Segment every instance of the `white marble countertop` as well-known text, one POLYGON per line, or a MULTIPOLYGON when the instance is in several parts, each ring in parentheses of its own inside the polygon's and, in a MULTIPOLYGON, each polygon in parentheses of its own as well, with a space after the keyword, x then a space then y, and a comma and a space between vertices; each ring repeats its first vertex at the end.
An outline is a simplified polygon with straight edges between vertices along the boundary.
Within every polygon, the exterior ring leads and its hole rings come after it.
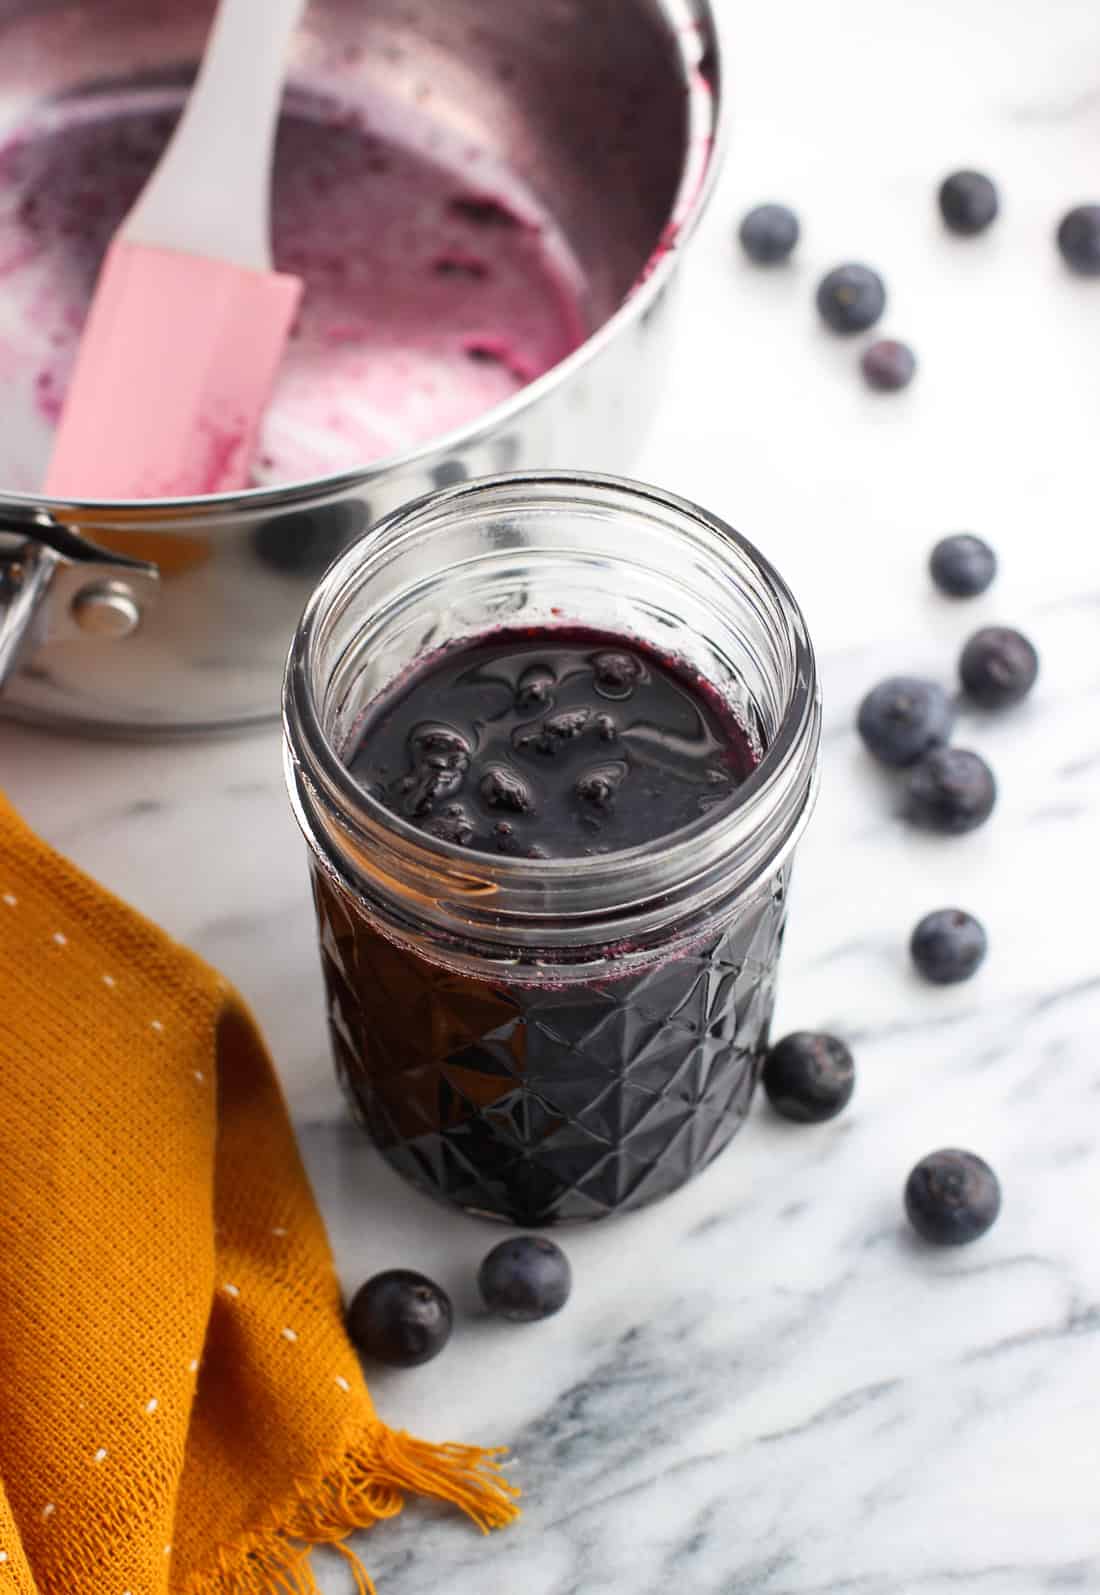
MULTIPOLYGON (((91 744, 8 727, 0 729, 0 780, 34 825, 94 874, 221 966, 254 1003, 278 1060, 347 1283, 399 1262, 438 1276, 464 1311, 448 1353, 421 1371, 374 1380, 383 1415, 435 1437, 512 1443, 528 1506, 521 1524, 487 1543, 452 1518, 417 1512, 377 1531, 364 1548, 383 1595, 756 1595, 934 1595, 959 1589, 993 1595, 1100 1589, 1100 1098, 1097 820, 1100 815, 1100 567, 1095 460, 1100 408, 1100 282, 1071 280, 1052 249, 1053 224, 1069 204, 1100 196, 1100 18, 1093 0, 850 0, 840 11, 809 0, 731 4, 727 11, 734 110, 729 167, 687 268, 680 341, 658 422, 637 473, 710 504, 768 550, 803 600, 821 653, 826 711, 823 798, 799 857, 778 1027, 833 1027, 853 1040, 860 1076, 853 1107, 830 1126, 797 1129, 759 1108, 729 1152, 689 1190, 650 1213, 567 1237, 577 1282, 568 1310, 542 1327, 494 1327, 473 1312, 472 1269, 496 1233, 408 1196, 344 1122, 331 1080, 304 858, 284 801, 276 733, 180 747, 91 744), (983 832, 948 841, 914 836, 891 813, 891 788, 867 765, 851 730, 855 702, 874 679, 905 668, 949 676, 969 630, 993 617, 1022 626, 1042 650, 1042 678, 1031 702, 1006 716, 967 719, 964 739, 990 757, 1002 786, 998 811, 983 832), (947 1143, 973 1146, 1000 1170, 1006 1205, 995 1231, 973 1248, 943 1255, 913 1243, 901 1222, 900 1186, 916 1157, 947 1143), (860 386, 856 348, 816 326, 811 291, 821 271, 847 257, 879 266, 892 294, 883 331, 912 339, 923 364, 909 394, 876 398, 860 386), (973 909, 990 929, 989 963, 969 986, 923 987, 907 968, 907 933, 921 912, 950 903, 973 909), (1002 554, 1002 576, 986 599, 954 605, 933 595, 923 566, 932 541, 953 528, 983 532, 1002 554), (965 163, 990 169, 1002 186, 1005 214, 988 237, 964 243, 941 233, 931 201, 939 177, 965 163), (744 207, 773 196, 796 206, 806 229, 795 267, 765 274, 740 263, 730 237, 744 207)), ((347 1595, 348 1577, 334 1566, 327 1591, 347 1595)))

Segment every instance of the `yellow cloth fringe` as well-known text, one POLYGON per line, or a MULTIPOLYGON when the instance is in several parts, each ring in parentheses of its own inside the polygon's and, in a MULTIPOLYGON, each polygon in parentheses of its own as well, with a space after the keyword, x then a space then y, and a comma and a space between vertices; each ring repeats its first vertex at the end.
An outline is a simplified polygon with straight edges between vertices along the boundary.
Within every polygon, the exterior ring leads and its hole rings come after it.
POLYGON ((309 1557, 313 1546, 329 1547, 343 1557, 356 1581, 357 1595, 375 1595, 374 1585, 357 1554, 345 1542, 349 1536, 401 1511, 406 1492, 432 1498, 460 1508, 486 1533, 515 1519, 518 1491, 503 1475, 495 1462, 500 1450, 453 1445, 433 1445, 375 1422, 348 1453, 340 1467, 315 1484, 300 1488, 283 1521, 243 1536, 234 1546, 222 1547, 215 1568, 191 1578, 185 1595, 265 1595, 269 1590, 292 1595, 320 1595, 309 1557))

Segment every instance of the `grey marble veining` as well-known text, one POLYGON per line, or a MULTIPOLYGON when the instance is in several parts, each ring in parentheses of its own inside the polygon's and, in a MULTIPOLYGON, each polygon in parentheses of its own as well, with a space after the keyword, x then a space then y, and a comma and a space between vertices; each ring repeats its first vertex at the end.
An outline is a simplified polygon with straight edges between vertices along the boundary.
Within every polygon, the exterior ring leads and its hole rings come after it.
MULTIPOLYGON (((479 1313, 472 1282, 477 1262, 498 1233, 407 1194, 346 1123, 331 1079, 303 854, 283 797, 277 735, 162 748, 92 744, 0 728, 0 783, 49 839, 223 968, 254 1004, 278 1060, 347 1285, 388 1264, 422 1267, 454 1292, 460 1325, 444 1357, 411 1375, 379 1374, 372 1385, 384 1416, 433 1437, 511 1443, 528 1504, 520 1525, 487 1541, 447 1514, 417 1509, 362 1541, 381 1595, 1016 1595, 1100 1590, 1100 829, 1100 539, 1096 531, 1096 440, 1100 416, 1100 284, 1069 279, 1050 242, 1060 211, 1100 192, 1096 105, 1100 18, 1093 0, 948 0, 751 7, 723 0, 735 87, 730 167, 688 269, 676 364, 638 473, 710 504, 767 548, 804 602, 821 655, 826 713, 822 799, 797 861, 778 1027, 833 1026, 854 1041, 860 1076, 852 1109, 831 1125, 802 1130, 757 1108, 734 1145, 704 1177, 660 1209, 567 1236, 577 1284, 567 1311, 543 1326, 498 1326, 479 1313), (850 730, 858 697, 879 676, 910 668, 949 678, 963 639, 993 618, 1020 624, 1040 646, 1044 670, 1033 701, 1001 717, 965 713, 957 740, 986 754, 1001 783, 997 814, 981 833, 948 841, 914 835, 897 820, 897 784, 870 767, 850 730), (1005 1210, 988 1238, 954 1255, 921 1247, 903 1227, 899 1193, 912 1162, 945 1143, 973 1146, 1000 1170, 1005 1210), (865 258, 885 272, 892 297, 883 331, 912 339, 922 364, 910 393, 867 395, 857 377, 858 347, 819 332, 810 303, 817 275, 842 258, 865 258), (924 987, 908 969, 906 938, 922 912, 954 903, 986 921, 992 953, 977 979, 955 990, 924 987), (932 594, 923 565, 934 538, 962 527, 985 533, 1003 556, 999 583, 983 600, 954 605, 932 594), (945 239, 931 209, 937 179, 958 164, 986 165, 1003 185, 1005 214, 988 238, 945 239), (774 274, 742 266, 731 243, 740 211, 765 197, 793 202, 806 227, 797 265, 774 274)), ((327 1595, 351 1595, 347 1573, 333 1562, 325 1570, 327 1595)))

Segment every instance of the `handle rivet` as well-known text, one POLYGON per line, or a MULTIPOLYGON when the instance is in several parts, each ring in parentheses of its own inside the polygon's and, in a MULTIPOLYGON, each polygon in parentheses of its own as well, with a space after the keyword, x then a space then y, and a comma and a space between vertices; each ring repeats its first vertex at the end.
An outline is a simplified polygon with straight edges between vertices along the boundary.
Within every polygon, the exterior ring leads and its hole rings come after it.
POLYGON ((141 619, 141 610, 131 589, 123 582, 106 582, 87 587, 79 591, 71 600, 71 611, 74 622, 83 631, 96 637, 116 639, 128 636, 139 627, 141 619))

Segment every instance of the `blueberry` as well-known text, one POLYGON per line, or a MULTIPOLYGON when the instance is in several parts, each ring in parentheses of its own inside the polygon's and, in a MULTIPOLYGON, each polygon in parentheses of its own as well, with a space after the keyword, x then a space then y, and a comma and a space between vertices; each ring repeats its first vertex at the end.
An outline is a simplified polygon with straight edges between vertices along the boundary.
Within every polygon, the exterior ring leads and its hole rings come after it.
POLYGON ((933 548, 929 562, 932 579, 938 589, 946 595, 954 597, 970 597, 982 594, 991 584, 997 571, 997 560, 994 551, 983 539, 968 533, 959 533, 942 538, 933 548))
POLYGON ((861 368, 867 384, 876 391, 898 391, 908 386, 914 376, 916 368, 916 358, 911 348, 906 344, 896 340, 882 339, 874 342, 865 350, 861 360, 861 368))
POLYGON ((884 763, 899 767, 910 765, 930 750, 948 743, 954 725, 955 709, 947 694, 938 684, 921 678, 893 677, 882 682, 865 696, 858 711, 857 729, 869 752, 884 763))
POLYGON ((1085 204, 1070 210, 1061 221, 1057 231, 1057 245, 1066 264, 1077 273, 1090 276, 1100 274, 1100 204, 1085 204))
POLYGON ((781 204, 767 203, 756 206, 745 215, 739 229, 740 242, 747 256, 756 264, 769 265, 780 263, 788 259, 799 239, 800 225, 794 212, 781 204))
POLYGON ((461 805, 450 805, 443 815, 429 819, 424 827, 427 833, 439 839, 447 841, 459 846, 469 846, 475 833, 475 827, 461 805))
POLYGON ((595 690, 602 696, 615 699, 624 699, 630 696, 643 673, 641 662, 630 654, 617 652, 606 652, 595 655, 592 660, 595 690))
POLYGON ((592 710, 585 708, 562 712, 544 721, 542 730, 544 735, 556 743, 571 740, 581 735, 587 727, 592 717, 592 710))
POLYGON ((503 766, 490 766, 481 779, 479 789, 483 800, 492 809, 524 814, 531 812, 534 806, 528 787, 519 775, 503 766))
POLYGON ((469 745, 460 734, 443 725, 425 723, 415 727, 407 742, 414 771, 401 782, 403 812, 410 817, 419 817, 431 811, 436 800, 457 794, 463 786, 470 760, 469 745))
POLYGON ((953 748, 939 748, 927 753, 914 767, 908 780, 906 811, 907 818, 915 825, 944 834, 964 834, 977 828, 989 818, 996 802, 996 784, 991 770, 982 758, 974 752, 953 748))
POLYGON ((514 744, 519 750, 530 750, 548 756, 555 756, 563 745, 579 737, 585 732, 593 718, 593 710, 586 708, 562 712, 543 721, 538 732, 524 732, 515 737, 514 744))
POLYGON ((545 666, 534 665, 524 671, 518 682, 515 698, 515 708, 521 711, 550 706, 553 701, 554 676, 545 666))
POLYGON ((532 1322, 551 1316, 563 1307, 570 1294, 572 1277, 568 1258, 554 1242, 544 1237, 520 1236, 500 1243, 489 1252, 480 1266, 478 1282, 483 1301, 490 1312, 516 1322, 532 1322))
POLYGON ((426 1363, 441 1351, 450 1337, 453 1324, 453 1311, 450 1298, 438 1285, 419 1273, 404 1269, 393 1269, 375 1275, 363 1285, 352 1300, 347 1317, 348 1332, 358 1350, 369 1357, 394 1366, 409 1367, 426 1363))
POLYGON ((975 917, 960 909, 941 909, 928 914, 919 921, 911 935, 910 950, 914 964, 924 977, 935 984, 953 984, 968 980, 985 960, 988 944, 984 927, 975 917))
POLYGON ((794 1032, 772 1047, 765 1061, 762 1078, 765 1091, 773 1108, 786 1118, 803 1123, 824 1122, 839 1114, 851 1099, 855 1082, 853 1057, 845 1042, 826 1033, 794 1032))
POLYGON ((886 305, 886 291, 881 277, 874 270, 859 264, 850 263, 836 267, 821 280, 816 295, 817 308, 827 325, 835 332, 849 334, 867 330, 880 319, 886 305))
POLYGON ((1023 634, 1008 627, 986 627, 975 633, 966 644, 960 657, 959 672, 964 689, 975 702, 986 708, 1002 708, 1019 702, 1030 692, 1038 676, 1039 660, 1035 648, 1023 634))
POLYGON ((437 800, 455 795, 462 789, 465 777, 465 766, 449 768, 427 768, 412 776, 407 777, 402 783, 404 794, 401 807, 404 814, 411 818, 423 817, 431 812, 437 800))
POLYGON ((578 780, 575 787, 576 797, 602 811, 609 811, 613 808, 617 792, 628 768, 622 761, 601 766, 585 772, 578 780))
POLYGON ((469 762, 470 747, 467 741, 461 734, 446 726, 430 723, 424 723, 416 727, 410 735, 409 742, 414 762, 418 767, 455 768, 469 762))
POLYGON ((947 228, 956 234, 972 236, 985 230, 998 215, 999 199, 996 187, 988 177, 976 171, 960 170, 948 176, 941 184, 938 196, 940 210, 947 228))
POLYGON ((470 761, 469 745, 463 737, 446 726, 428 723, 416 726, 408 741, 413 770, 401 783, 403 813, 410 817, 421 817, 431 812, 437 800, 455 795, 463 788, 470 761))
POLYGON ((988 1231, 998 1216, 1001 1205, 1000 1184, 992 1169, 977 1155, 963 1150, 945 1149, 927 1155, 915 1166, 907 1180, 904 1196, 906 1212, 913 1227, 923 1239, 937 1245, 960 1245, 973 1241, 988 1231))

